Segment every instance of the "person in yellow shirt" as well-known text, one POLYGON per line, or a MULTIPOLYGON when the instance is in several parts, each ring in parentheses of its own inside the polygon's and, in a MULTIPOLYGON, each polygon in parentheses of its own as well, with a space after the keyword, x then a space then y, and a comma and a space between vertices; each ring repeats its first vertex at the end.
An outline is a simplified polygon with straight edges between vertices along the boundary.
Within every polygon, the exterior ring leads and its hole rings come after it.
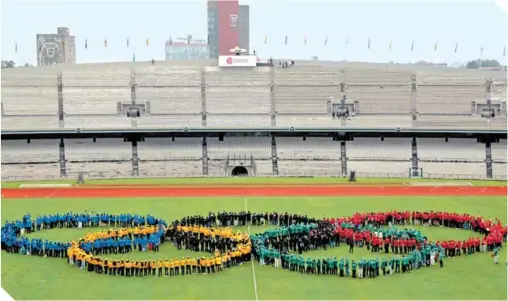
POLYGON ((157 261, 158 277, 162 277, 163 273, 163 265, 164 265, 162 260, 160 258, 158 262, 157 261))
POLYGON ((192 268, 192 273, 194 274, 198 273, 198 262, 196 258, 192 258, 191 262, 192 268))
POLYGON ((180 268, 181 264, 179 259, 177 258, 175 258, 174 263, 175 272, 175 276, 181 275, 180 274, 180 268))
POLYGON ((227 263, 228 259, 227 259, 228 257, 226 253, 225 252, 222 256, 221 261, 221 269, 225 269, 228 268, 227 263))
POLYGON ((214 262, 215 260, 215 263, 216 271, 219 272, 222 270, 222 263, 221 256, 216 256, 214 262))
POLYGON ((184 257, 183 256, 180 260, 180 271, 182 275, 185 275, 186 263, 186 261, 184 257))
POLYGON ((206 274, 206 262, 204 257, 203 257, 201 258, 200 258, 198 263, 200 267, 200 271, 202 274, 206 274))
POLYGON ((192 273, 191 264, 192 266, 192 261, 189 255, 185 261, 186 273, 188 275, 190 275, 192 273))
POLYGON ((208 274, 211 274, 212 272, 212 259, 208 258, 205 259, 206 263, 207 269, 208 274))
POLYGON ((127 277, 131 277, 131 270, 132 266, 130 261, 128 259, 124 264, 125 272, 127 277))

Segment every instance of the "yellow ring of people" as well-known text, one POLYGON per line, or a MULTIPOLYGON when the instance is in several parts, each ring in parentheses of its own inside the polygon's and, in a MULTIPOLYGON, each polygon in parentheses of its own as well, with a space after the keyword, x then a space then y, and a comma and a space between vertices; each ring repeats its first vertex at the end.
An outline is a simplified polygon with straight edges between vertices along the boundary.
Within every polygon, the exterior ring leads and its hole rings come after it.
MULTIPOLYGON (((151 260, 110 260, 86 251, 80 247, 79 243, 73 241, 67 251, 68 262, 81 268, 85 268, 89 271, 101 274, 119 275, 131 277, 152 275, 167 276, 201 273, 217 273, 231 267, 236 266, 251 259, 252 242, 248 234, 239 232, 234 233, 232 228, 226 227, 178 226, 164 227, 164 237, 170 230, 174 233, 192 234, 198 237, 202 237, 230 239, 235 247, 222 253, 215 249, 213 256, 197 257, 151 260)), ((113 229, 89 233, 79 241, 92 243, 99 239, 118 238, 152 234, 157 231, 159 226, 144 226, 140 227, 113 229)))

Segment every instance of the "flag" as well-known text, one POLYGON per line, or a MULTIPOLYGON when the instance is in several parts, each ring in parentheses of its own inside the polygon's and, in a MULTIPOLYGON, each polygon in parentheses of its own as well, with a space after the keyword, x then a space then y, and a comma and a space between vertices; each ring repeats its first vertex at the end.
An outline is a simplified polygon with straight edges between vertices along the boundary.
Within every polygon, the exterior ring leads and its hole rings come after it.
POLYGON ((484 49, 483 47, 483 45, 480 50, 481 52, 482 54, 484 49))
POLYGON ((171 36, 169 41, 170 45, 172 45, 173 41, 172 42, 172 38, 171 36))
POLYGON ((126 46, 129 47, 130 45, 130 41, 128 37, 126 41, 126 46))
POLYGON ((503 56, 506 56, 506 45, 503 50, 503 56))
POLYGON ((325 46, 327 46, 328 39, 328 35, 325 39, 324 47, 325 46))
POLYGON ((267 35, 265 34, 264 40, 264 44, 267 44, 267 35))
POLYGON ((148 36, 146 40, 146 45, 149 46, 149 41, 148 36))
POLYGON ((392 48, 392 40, 390 40, 389 45, 389 50, 393 49, 392 48))
POLYGON ((307 39, 305 35, 304 40, 304 45, 308 44, 307 43, 307 39))
POLYGON ((132 58, 133 62, 135 62, 136 58, 135 60, 135 52, 133 55, 133 60, 132 58))
POLYGON ((107 48, 107 39, 105 39, 104 42, 104 47, 107 48))
POLYGON ((288 36, 286 36, 285 39, 285 45, 289 44, 288 43, 288 36))
POLYGON ((436 42, 434 47, 434 51, 437 51, 438 43, 436 42))
POLYGON ((15 51, 17 54, 18 50, 18 45, 16 41, 15 43, 15 51))
POLYGON ((455 51, 453 52, 457 53, 458 47, 458 43, 456 43, 455 47, 455 51))
POLYGON ((87 39, 85 39, 85 49, 87 49, 88 44, 87 43, 87 39))
POLYGON ((413 39, 411 47, 411 51, 415 50, 414 49, 415 43, 413 39))
POLYGON ((371 40, 369 36, 368 43, 368 49, 370 49, 371 45, 371 40))
POLYGON ((345 46, 347 49, 348 43, 348 38, 346 38, 345 42, 345 46))

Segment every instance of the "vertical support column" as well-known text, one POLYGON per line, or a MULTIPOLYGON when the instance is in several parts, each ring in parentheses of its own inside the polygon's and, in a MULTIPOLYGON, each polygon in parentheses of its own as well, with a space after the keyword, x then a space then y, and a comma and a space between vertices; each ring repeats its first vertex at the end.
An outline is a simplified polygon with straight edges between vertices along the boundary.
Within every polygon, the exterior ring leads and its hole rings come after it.
POLYGON ((418 162, 418 158, 417 145, 416 137, 413 137, 411 147, 412 145, 411 168, 411 176, 419 177, 421 176, 419 172, 418 162))
POLYGON ((206 127, 207 125, 207 115, 206 96, 206 84, 205 67, 201 68, 201 79, 200 83, 201 93, 201 107, 202 123, 202 127, 206 127))
POLYGON ((417 81, 416 74, 412 74, 410 83, 411 93, 411 98, 412 104, 411 106, 412 126, 415 127, 417 126, 417 117, 418 113, 417 106, 417 81))
POLYGON ((60 172, 60 176, 61 178, 65 178, 66 176, 66 161, 65 150, 64 139, 62 138, 59 143, 59 160, 60 172))
POLYGON ((134 66, 132 66, 130 70, 130 81, 131 99, 131 104, 134 105, 136 104, 136 88, 135 71, 134 66))
POLYGON ((486 161, 485 159, 486 165, 486 172, 487 178, 492 178, 493 176, 492 157, 492 155, 491 142, 487 142, 485 143, 486 157, 486 161))
POLYGON ((63 94, 63 86, 62 73, 60 70, 57 74, 57 84, 58 100, 57 98, 58 104, 58 115, 59 125, 60 129, 65 127, 64 120, 64 113, 63 94))
POLYGON ((340 141, 341 159, 341 173, 344 178, 345 176, 346 178, 348 169, 347 168, 347 157, 346 146, 346 142, 344 141, 340 141))
POLYGON ((138 146, 137 141, 138 140, 134 139, 132 141, 132 176, 138 177, 139 175, 139 163, 138 146))
MULTIPOLYGON (((346 104, 346 97, 347 99, 346 92, 346 83, 344 82, 342 82, 339 84, 340 94, 341 109, 344 109, 346 104)), ((340 117, 341 121, 341 127, 346 127, 347 120, 347 116, 342 116, 340 117)), ((340 70, 343 71, 343 70, 344 69, 340 70)))
POLYGON ((277 123, 276 120, 276 104, 275 93, 274 72, 275 68, 274 66, 270 66, 270 82, 269 84, 270 92, 271 110, 270 108, 271 126, 275 127, 277 123))
POLYGON ((493 81, 491 78, 488 78, 485 83, 485 99, 487 104, 491 104, 491 93, 493 81))
POLYGON ((202 162, 203 176, 208 176, 209 173, 208 168, 208 158, 207 145, 207 141, 206 137, 203 137, 202 144, 202 162))
POLYGON ((279 174, 278 169, 278 162, 277 149, 275 136, 272 136, 271 147, 272 165, 272 171, 273 175, 277 175, 279 174))

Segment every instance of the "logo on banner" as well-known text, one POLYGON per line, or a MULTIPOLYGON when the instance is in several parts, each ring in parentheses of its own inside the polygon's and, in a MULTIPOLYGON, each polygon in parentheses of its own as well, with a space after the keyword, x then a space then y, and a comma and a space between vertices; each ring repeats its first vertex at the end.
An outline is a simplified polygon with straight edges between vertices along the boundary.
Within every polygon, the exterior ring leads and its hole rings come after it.
POLYGON ((237 27, 238 25, 238 15, 234 14, 233 14, 231 15, 230 16, 230 27, 237 27))

